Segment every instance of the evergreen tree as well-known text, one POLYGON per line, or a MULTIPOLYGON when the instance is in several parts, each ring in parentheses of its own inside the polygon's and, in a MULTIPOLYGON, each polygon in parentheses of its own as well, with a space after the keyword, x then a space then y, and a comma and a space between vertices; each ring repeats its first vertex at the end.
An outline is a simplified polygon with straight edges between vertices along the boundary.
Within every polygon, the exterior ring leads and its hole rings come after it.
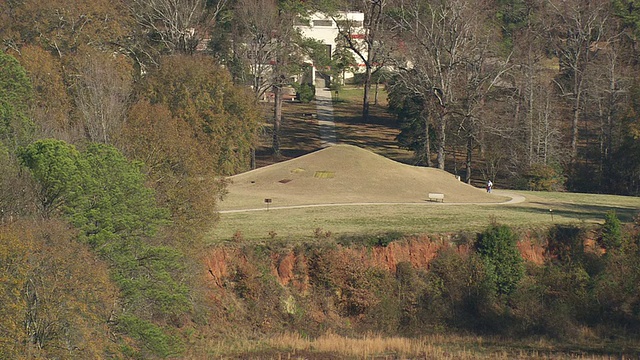
POLYGON ((600 239, 601 246, 607 250, 607 252, 619 250, 621 247, 623 242, 622 237, 621 223, 619 219, 618 219, 614 210, 607 212, 605 216, 605 221, 602 229, 602 233, 600 239))
POLYGON ((493 224, 480 235, 476 244, 476 248, 478 252, 484 259, 488 267, 494 271, 496 284, 498 292, 502 294, 509 294, 516 289, 518 283, 524 275, 524 264, 520 253, 517 247, 517 237, 508 226, 493 224))
POLYGON ((0 139, 12 152, 17 146, 26 141, 33 131, 33 125, 28 115, 29 105, 32 92, 31 84, 25 70, 14 57, 0 51, 0 139))

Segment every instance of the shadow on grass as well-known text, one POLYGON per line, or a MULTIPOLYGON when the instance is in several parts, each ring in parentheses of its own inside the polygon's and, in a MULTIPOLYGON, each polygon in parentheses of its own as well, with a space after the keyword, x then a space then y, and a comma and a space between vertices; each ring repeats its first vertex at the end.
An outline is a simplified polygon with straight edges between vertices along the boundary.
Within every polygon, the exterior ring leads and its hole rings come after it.
POLYGON ((547 203, 531 202, 532 206, 514 206, 510 207, 511 210, 530 214, 544 214, 547 216, 559 217, 573 219, 580 221, 593 220, 600 220, 604 221, 605 215, 608 211, 615 210, 617 218, 624 222, 632 222, 634 218, 638 215, 640 209, 629 207, 611 206, 561 203, 547 203))

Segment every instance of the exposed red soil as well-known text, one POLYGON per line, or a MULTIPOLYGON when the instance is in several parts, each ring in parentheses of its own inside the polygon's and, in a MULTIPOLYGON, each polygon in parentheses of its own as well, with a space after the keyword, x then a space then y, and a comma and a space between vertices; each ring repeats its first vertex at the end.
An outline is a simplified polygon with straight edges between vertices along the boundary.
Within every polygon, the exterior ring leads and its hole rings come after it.
MULTIPOLYGON (((398 262, 409 262, 416 268, 427 268, 429 264, 436 256, 439 250, 446 246, 452 246, 446 235, 438 239, 432 239, 427 236, 421 236, 390 243, 387 247, 378 246, 373 248, 361 247, 337 247, 335 255, 344 263, 357 262, 365 267, 374 267, 390 271, 395 273, 398 262)), ((292 249, 291 251, 274 253, 270 254, 271 264, 270 272, 282 286, 292 286, 302 292, 306 291, 309 287, 307 259, 303 254, 296 254, 292 249)), ((222 288, 226 277, 230 276, 229 269, 233 266, 238 266, 249 271, 256 267, 237 249, 220 247, 211 250, 205 261, 210 278, 214 287, 222 288)), ((544 263, 544 248, 530 240, 525 240, 518 243, 518 248, 525 260, 539 265, 544 263)), ((471 251, 467 245, 460 245, 456 247, 456 251, 465 254, 471 251)))

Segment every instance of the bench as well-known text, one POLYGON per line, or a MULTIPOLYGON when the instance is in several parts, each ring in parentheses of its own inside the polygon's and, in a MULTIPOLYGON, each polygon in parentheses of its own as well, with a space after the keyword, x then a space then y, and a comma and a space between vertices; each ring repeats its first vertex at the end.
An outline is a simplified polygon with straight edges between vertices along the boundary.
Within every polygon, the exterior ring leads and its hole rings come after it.
POLYGON ((428 195, 429 201, 439 201, 444 202, 444 194, 440 193, 429 193, 428 195))

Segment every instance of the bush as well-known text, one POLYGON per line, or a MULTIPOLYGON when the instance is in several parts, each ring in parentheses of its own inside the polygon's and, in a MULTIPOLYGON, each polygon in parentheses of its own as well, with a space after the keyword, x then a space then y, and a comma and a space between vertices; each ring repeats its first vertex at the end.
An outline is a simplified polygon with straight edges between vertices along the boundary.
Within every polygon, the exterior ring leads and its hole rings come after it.
POLYGON ((476 247, 478 252, 487 263, 487 267, 495 272, 495 279, 498 292, 502 294, 509 294, 516 288, 517 284, 524 275, 524 265, 523 260, 517 246, 517 237, 508 226, 502 225, 492 225, 480 235, 476 247))
POLYGON ((621 222, 617 217, 615 211, 612 210, 607 212, 605 216, 605 221, 603 226, 601 235, 599 239, 600 245, 609 252, 619 250, 622 246, 623 242, 621 226, 621 222))
POLYGON ((304 83, 302 84, 294 84, 293 86, 296 91, 296 100, 300 101, 304 103, 307 103, 311 101, 315 98, 315 86, 311 84, 308 84, 304 83))
POLYGON ((430 264, 430 268, 425 280, 425 286, 423 295, 420 300, 422 310, 420 314, 420 319, 425 325, 437 328, 443 325, 450 325, 456 328, 474 330, 493 328, 490 323, 495 319, 492 308, 494 304, 496 290, 492 275, 481 257, 476 254, 463 255, 450 248, 443 248, 430 264))
POLYGON ((369 247, 386 247, 392 242, 400 240, 404 237, 404 233, 397 231, 390 231, 388 232, 382 232, 377 234, 355 235, 344 235, 337 239, 335 243, 345 246, 353 246, 357 245, 369 247))
POLYGON ((560 263, 582 263, 585 257, 584 244, 585 234, 584 230, 572 225, 557 225, 550 229, 547 246, 548 255, 555 258, 560 263))

